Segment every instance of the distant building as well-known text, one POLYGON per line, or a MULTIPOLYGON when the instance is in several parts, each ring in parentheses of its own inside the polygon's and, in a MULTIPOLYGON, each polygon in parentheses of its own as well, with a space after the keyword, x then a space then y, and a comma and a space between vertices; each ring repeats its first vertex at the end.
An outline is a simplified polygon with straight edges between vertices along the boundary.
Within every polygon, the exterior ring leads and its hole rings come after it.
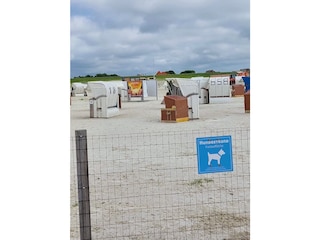
POLYGON ((167 75, 167 72, 163 72, 159 71, 155 74, 158 75, 167 75))

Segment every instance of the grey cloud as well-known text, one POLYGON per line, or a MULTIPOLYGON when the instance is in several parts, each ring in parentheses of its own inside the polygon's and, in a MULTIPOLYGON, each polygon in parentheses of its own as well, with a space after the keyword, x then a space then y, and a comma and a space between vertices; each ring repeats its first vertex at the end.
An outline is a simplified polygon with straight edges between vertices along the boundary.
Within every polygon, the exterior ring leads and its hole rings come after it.
POLYGON ((71 17, 71 75, 74 76, 99 73, 99 72, 114 73, 121 75, 131 75, 139 72, 151 74, 158 70, 173 70, 177 72, 190 68, 200 71, 211 69, 226 71, 249 67, 250 59, 250 29, 249 0, 244 0, 223 2, 203 0, 193 1, 163 1, 157 0, 117 1, 105 0, 107 1, 71 0, 71 7, 74 6, 71 17))

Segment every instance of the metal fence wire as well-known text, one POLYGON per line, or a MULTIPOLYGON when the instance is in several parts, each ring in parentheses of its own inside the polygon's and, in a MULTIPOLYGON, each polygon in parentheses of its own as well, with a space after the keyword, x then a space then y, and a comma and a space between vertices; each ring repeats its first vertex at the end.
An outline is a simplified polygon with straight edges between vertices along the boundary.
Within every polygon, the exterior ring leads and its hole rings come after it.
MULTIPOLYGON (((91 234, 93 240, 118 239, 194 239, 244 240, 250 239, 250 132, 249 128, 222 129, 203 131, 163 132, 92 136, 88 133, 87 140, 88 168, 90 200, 91 234), (228 135, 232 136, 233 171, 203 174, 198 174, 196 138, 228 135)), ((70 239, 80 239, 79 203, 78 199, 76 141, 75 137, 71 137, 70 148, 71 159, 70 166, 71 171, 70 178, 70 206, 71 210, 70 223, 70 239)))

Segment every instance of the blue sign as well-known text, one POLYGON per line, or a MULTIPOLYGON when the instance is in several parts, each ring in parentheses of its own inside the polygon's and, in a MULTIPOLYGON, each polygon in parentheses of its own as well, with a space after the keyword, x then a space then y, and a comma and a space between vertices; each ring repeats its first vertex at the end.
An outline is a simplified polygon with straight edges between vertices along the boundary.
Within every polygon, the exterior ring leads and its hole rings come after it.
POLYGON ((215 137, 205 137, 196 139, 197 150, 198 166, 198 174, 210 173, 221 172, 233 171, 232 143, 231 136, 219 136, 215 137))

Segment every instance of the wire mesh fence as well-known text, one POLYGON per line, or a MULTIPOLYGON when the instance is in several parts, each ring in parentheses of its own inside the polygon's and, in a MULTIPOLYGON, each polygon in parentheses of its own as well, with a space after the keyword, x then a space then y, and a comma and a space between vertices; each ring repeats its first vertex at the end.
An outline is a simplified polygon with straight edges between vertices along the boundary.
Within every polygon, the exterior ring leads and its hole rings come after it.
MULTIPOLYGON (((247 127, 239 129, 222 129, 202 131, 162 132, 96 136, 87 136, 88 171, 90 192, 91 235, 93 240, 106 239, 206 239, 245 240, 250 238, 250 131, 247 127), (229 135, 232 139, 233 163, 233 171, 204 174, 198 174, 196 138, 229 135)), ((70 235, 71 239, 80 239, 79 222, 79 209, 77 179, 77 162, 75 138, 71 136, 71 171, 70 192, 71 224, 70 235)))

